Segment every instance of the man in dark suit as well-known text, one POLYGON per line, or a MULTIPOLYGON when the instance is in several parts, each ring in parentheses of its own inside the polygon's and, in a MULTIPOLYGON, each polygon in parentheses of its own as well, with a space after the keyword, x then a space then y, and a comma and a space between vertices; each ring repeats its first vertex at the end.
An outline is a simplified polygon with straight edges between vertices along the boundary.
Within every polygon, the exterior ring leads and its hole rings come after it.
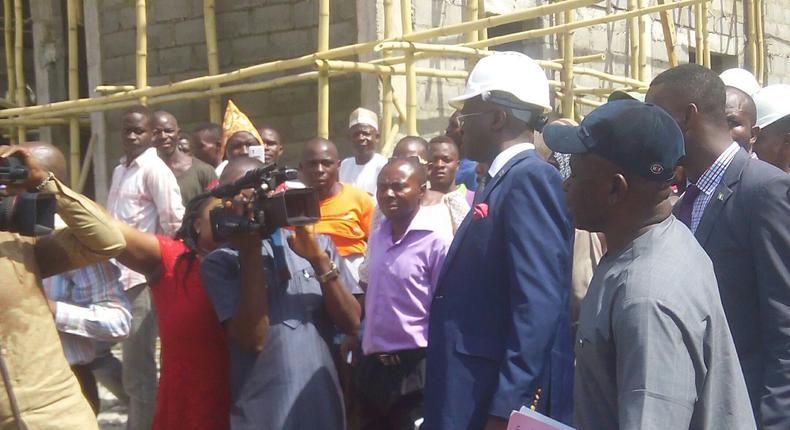
POLYGON ((473 209, 460 226, 444 263, 430 312, 425 399, 425 429, 504 429, 511 411, 534 404, 538 411, 566 422, 572 419, 572 356, 569 320, 569 301, 573 231, 565 205, 560 174, 537 155, 532 144, 534 131, 541 128, 545 120, 542 113, 550 108, 548 83, 542 69, 530 58, 520 53, 504 52, 481 59, 470 74, 465 94, 453 100, 455 107, 461 109, 464 155, 475 161, 490 164, 488 183, 477 192, 473 209))
POLYGON ((769 164, 751 158, 730 137, 724 111, 725 101, 725 86, 716 74, 700 66, 688 64, 662 72, 652 82, 645 101, 661 106, 672 115, 684 133, 686 156, 682 163, 690 183, 686 192, 674 208, 675 215, 689 226, 713 262, 722 302, 738 354, 757 423, 763 429, 790 429, 790 176, 769 164))

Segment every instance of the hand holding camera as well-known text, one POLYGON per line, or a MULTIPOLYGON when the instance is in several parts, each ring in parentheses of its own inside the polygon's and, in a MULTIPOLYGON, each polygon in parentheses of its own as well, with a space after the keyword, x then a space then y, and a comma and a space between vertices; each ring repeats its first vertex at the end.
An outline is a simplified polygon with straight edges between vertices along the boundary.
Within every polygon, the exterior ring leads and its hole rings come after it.
POLYGON ((0 192, 5 195, 16 195, 26 192, 33 192, 49 178, 50 173, 40 167, 31 154, 27 149, 14 146, 2 146, 0 149, 0 184, 5 185, 5 189, 0 192))

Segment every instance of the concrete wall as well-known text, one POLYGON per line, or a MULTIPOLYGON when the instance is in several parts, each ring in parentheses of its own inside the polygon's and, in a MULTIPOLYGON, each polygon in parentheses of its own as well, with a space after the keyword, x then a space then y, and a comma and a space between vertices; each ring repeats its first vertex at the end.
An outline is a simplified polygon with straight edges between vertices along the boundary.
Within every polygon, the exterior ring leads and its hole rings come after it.
MULTIPOLYGON (((260 63, 303 55, 317 50, 318 0, 249 0, 241 1, 219 0, 216 10, 219 58, 221 73, 260 63)), ((156 0, 149 2, 148 13, 149 85, 159 85, 208 74, 207 65, 202 0, 156 0)), ((316 83, 308 82, 272 90, 232 95, 232 99, 257 124, 269 123, 281 130, 285 141, 287 160, 293 160, 300 143, 314 136, 316 131, 316 83)), ((106 84, 135 84, 135 13, 133 0, 100 0, 100 26, 103 76, 106 84)), ((332 79, 330 97, 332 137, 341 142, 345 140, 345 126, 348 115, 359 103, 359 77, 352 75, 332 79)), ((332 1, 330 47, 356 43, 357 27, 354 1, 332 1)), ((209 120, 208 98, 152 107, 169 111, 178 117, 181 128, 188 131, 198 124, 209 120)), ((118 130, 120 111, 107 115, 108 131, 107 143, 109 163, 113 165, 121 154, 118 130)), ((248 82, 274 77, 269 75, 248 82)), ((223 109, 229 97, 223 97, 223 109)))

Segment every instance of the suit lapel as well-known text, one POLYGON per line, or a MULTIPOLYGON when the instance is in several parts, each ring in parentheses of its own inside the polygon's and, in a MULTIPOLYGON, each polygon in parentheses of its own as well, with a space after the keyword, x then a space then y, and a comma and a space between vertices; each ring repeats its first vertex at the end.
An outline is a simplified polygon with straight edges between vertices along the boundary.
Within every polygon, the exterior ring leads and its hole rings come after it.
POLYGON ((703 215, 695 232, 695 236, 700 244, 704 247, 709 238, 711 233, 726 202, 732 194, 734 185, 739 182, 744 168, 750 156, 745 152, 739 150, 734 157, 724 174, 721 181, 715 190, 709 202, 703 211, 703 215))
MULTIPOLYGON (((467 231, 474 218, 474 206, 469 212, 458 229, 444 262, 439 279, 439 284, 441 284, 441 280, 445 275, 446 271, 461 245, 466 236, 467 231)), ((506 163, 503 167, 489 182, 482 190, 482 194, 480 198, 475 197, 475 201, 482 203, 486 203, 493 189, 498 186, 502 179, 513 166, 528 156, 531 150, 527 150, 517 154, 506 163)))

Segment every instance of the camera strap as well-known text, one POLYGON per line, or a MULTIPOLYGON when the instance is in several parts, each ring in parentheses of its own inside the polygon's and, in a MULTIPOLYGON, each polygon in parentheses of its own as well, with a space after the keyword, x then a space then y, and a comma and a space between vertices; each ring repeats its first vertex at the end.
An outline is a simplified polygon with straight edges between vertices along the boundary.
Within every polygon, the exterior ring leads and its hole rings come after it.
POLYGON ((2 353, 2 348, 0 348, 0 371, 12 411, 18 430, 28 430, 22 419, 17 400, 14 394, 10 376, 8 370, 4 357, 2 353))

